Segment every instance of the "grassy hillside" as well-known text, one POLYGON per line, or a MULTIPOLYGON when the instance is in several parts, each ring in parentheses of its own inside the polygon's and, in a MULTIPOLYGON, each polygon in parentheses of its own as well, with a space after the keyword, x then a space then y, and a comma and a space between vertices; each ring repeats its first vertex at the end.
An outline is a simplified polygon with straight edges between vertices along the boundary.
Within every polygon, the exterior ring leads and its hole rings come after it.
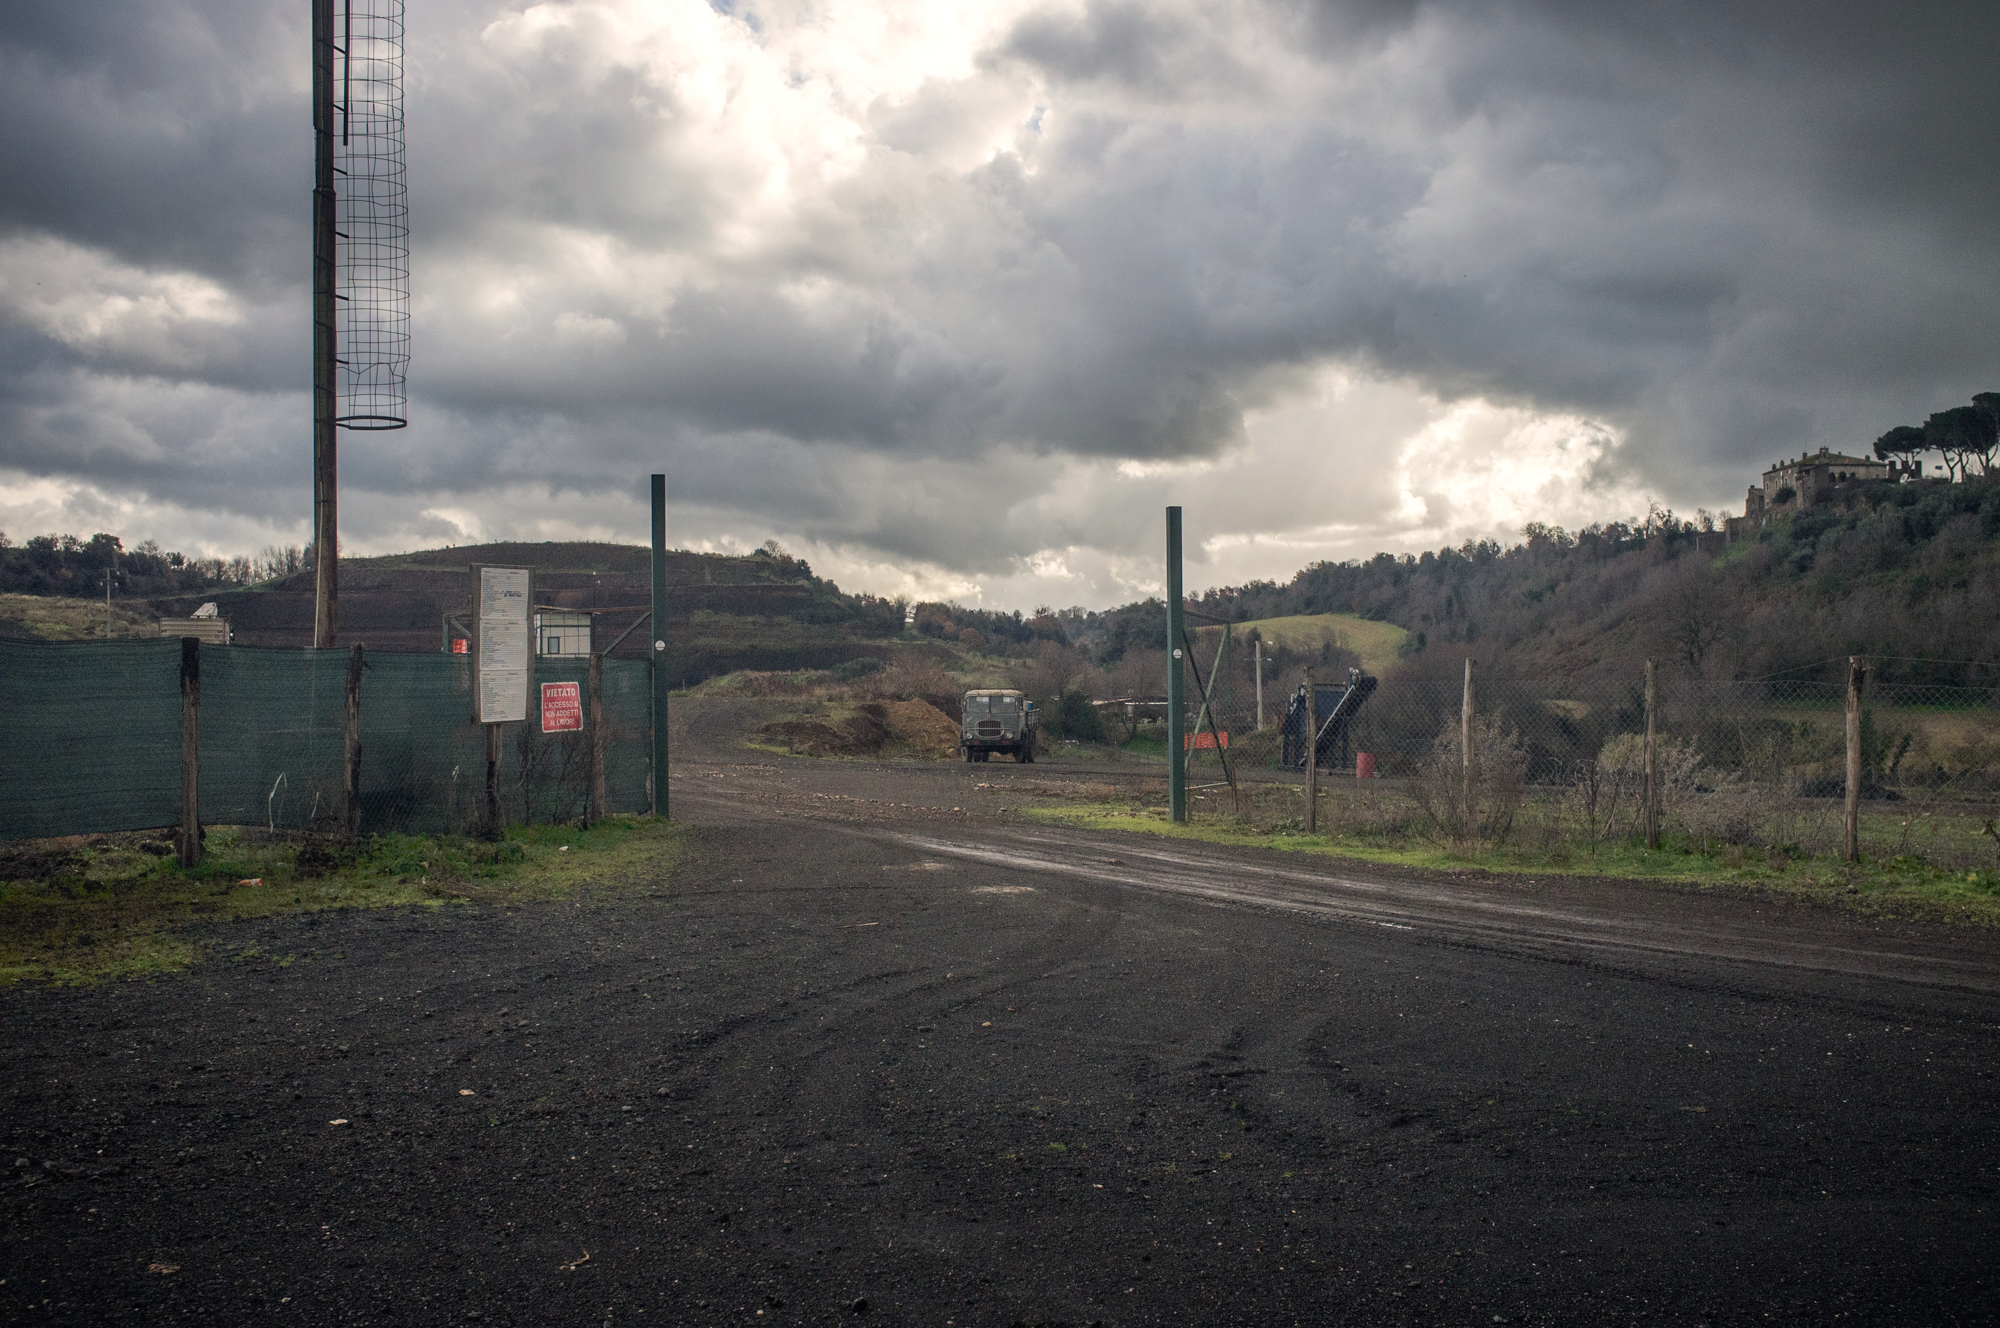
MULTIPOLYGON (((106 638, 106 610, 103 600, 19 594, 0 594, 0 636, 58 641, 99 640, 106 638)), ((146 602, 112 601, 110 635, 117 637, 157 637, 160 614, 146 602)))
MULTIPOLYGON (((1856 484, 1730 544, 1714 529, 1658 512, 1642 524, 1610 523, 1573 533, 1532 524, 1511 548, 1489 541, 1425 553, 1309 566, 1284 585, 1267 582, 1206 592, 1196 604, 1205 613, 1245 623, 1307 615, 1340 614, 1398 626, 1410 634, 1400 671, 1450 675, 1468 655, 1499 676, 1586 678, 1629 674, 1647 656, 1671 671, 1700 677, 1833 676, 1848 655, 1870 656, 1883 680, 1992 686, 2000 659, 2000 474, 1966 481, 1856 484)), ((1102 615, 1101 638, 1115 645, 1126 623, 1148 638, 1159 606, 1147 602, 1102 615)))
POLYGON ((1331 642, 1356 654, 1364 671, 1381 676, 1397 662, 1410 632, 1392 623, 1362 618, 1353 614, 1327 613, 1256 619, 1233 625, 1233 637, 1246 640, 1254 630, 1264 642, 1301 654, 1316 652, 1323 644, 1331 642))

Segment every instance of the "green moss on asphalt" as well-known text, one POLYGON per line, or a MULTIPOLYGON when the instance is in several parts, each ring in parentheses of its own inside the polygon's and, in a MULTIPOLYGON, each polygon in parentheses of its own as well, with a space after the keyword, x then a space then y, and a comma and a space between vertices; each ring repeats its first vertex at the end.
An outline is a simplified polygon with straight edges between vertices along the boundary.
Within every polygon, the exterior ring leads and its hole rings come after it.
POLYGON ((119 834, 11 845, 14 879, 0 880, 0 986, 27 981, 69 984, 183 968, 201 958, 213 943, 194 930, 212 922, 349 908, 440 907, 469 902, 515 905, 589 894, 614 895, 641 890, 673 870, 686 839, 681 827, 648 818, 618 816, 584 829, 571 826, 512 827, 493 843, 453 836, 386 834, 348 845, 321 840, 304 844, 271 838, 237 827, 210 827, 200 865, 182 870, 155 834, 119 834))

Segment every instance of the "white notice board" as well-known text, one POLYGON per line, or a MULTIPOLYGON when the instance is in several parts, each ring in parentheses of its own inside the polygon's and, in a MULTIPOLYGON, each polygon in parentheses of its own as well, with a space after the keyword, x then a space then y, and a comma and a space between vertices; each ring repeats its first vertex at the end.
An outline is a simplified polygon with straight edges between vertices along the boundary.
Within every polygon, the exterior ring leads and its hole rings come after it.
POLYGON ((532 620, 532 571, 527 568, 475 566, 473 653, 475 720, 482 723, 519 722, 527 720, 534 659, 532 620))

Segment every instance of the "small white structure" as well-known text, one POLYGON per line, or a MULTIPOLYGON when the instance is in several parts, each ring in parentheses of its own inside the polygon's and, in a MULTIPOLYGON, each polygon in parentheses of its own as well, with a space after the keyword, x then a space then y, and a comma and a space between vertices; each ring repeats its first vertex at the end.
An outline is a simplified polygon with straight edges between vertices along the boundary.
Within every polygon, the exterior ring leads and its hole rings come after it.
POLYGON ((537 651, 541 657, 572 658, 586 659, 592 651, 592 616, 587 613, 563 611, 542 611, 536 615, 537 651))
POLYGON ((229 619, 221 615, 216 602, 205 602, 187 619, 162 619, 159 624, 161 638, 195 637, 205 644, 228 646, 233 642, 229 619))

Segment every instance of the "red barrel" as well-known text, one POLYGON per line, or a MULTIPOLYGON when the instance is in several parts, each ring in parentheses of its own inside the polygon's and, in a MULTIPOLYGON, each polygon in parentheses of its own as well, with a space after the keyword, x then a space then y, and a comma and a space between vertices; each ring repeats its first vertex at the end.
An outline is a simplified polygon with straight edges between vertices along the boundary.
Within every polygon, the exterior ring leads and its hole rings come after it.
POLYGON ((1356 758, 1356 779, 1367 779, 1375 777, 1375 760, 1372 754, 1364 752, 1359 752, 1356 758))

